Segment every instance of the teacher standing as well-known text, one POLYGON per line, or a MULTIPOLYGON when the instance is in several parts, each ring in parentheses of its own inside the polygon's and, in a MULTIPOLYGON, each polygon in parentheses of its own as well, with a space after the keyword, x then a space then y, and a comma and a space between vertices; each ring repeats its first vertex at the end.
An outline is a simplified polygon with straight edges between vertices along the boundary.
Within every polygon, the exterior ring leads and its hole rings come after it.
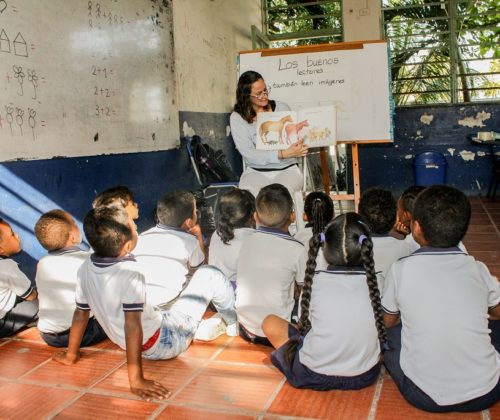
POLYGON ((301 141, 292 144, 289 148, 282 150, 256 150, 256 121, 258 112, 287 111, 291 110, 286 104, 269 99, 269 91, 262 76, 254 71, 247 71, 240 76, 236 92, 236 103, 230 118, 231 133, 236 146, 243 158, 245 165, 245 169, 240 179, 239 188, 248 189, 256 196, 262 187, 274 183, 282 184, 289 190, 292 196, 296 192, 302 190, 304 181, 302 173, 298 166, 298 158, 307 155, 308 147, 301 141))

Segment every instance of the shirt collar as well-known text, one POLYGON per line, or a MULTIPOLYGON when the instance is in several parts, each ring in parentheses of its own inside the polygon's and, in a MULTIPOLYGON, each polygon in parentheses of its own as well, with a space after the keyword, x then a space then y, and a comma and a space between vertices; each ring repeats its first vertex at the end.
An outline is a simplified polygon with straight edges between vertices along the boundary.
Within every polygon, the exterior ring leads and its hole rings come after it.
POLYGON ((99 257, 94 253, 92 254, 91 254, 90 258, 93 264, 97 267, 103 268, 111 266, 121 262, 130 261, 136 261, 135 256, 132 254, 128 254, 124 256, 120 257, 99 257))
POLYGON ((445 254, 456 253, 465 254, 460 248, 456 247, 441 248, 435 247, 425 246, 427 247, 422 247, 413 252, 413 254, 417 254, 434 253, 432 254, 440 253, 445 254))
POLYGON ((257 231, 262 231, 260 232, 275 234, 279 236, 291 237, 291 236, 289 232, 285 232, 281 230, 276 228, 265 227, 261 226, 263 227, 257 227, 257 231))
POLYGON ((346 266, 340 266, 328 265, 327 270, 329 272, 339 273, 346 274, 364 274, 366 273, 364 267, 360 267, 360 266, 356 267, 346 266))
POLYGON ((79 246, 72 246, 68 247, 65 247, 57 250, 49 251, 48 254, 51 255, 60 255, 81 251, 85 251, 79 246))

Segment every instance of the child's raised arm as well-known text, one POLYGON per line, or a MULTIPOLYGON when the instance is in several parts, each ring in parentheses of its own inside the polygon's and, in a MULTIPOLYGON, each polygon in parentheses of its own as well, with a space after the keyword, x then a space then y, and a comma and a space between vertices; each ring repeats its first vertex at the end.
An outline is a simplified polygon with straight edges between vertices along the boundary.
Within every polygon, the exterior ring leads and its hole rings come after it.
POLYGON ((141 312, 129 311, 125 311, 125 332, 126 346, 127 364, 129 380, 131 392, 138 395, 142 398, 148 401, 152 399, 162 399, 166 398, 170 395, 170 391, 158 382, 151 380, 144 379, 142 368, 142 360, 141 355, 143 334, 141 318, 141 312))
POLYGON ((74 312, 67 350, 54 354, 53 360, 66 365, 72 365, 78 362, 80 358, 80 345, 88 323, 90 311, 83 310, 76 308, 74 312))

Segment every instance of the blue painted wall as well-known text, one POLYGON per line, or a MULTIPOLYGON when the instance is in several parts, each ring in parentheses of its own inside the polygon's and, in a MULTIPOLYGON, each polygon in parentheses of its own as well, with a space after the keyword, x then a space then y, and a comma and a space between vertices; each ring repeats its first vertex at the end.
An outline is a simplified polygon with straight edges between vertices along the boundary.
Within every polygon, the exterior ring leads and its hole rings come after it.
MULTIPOLYGON (((157 199, 166 192, 178 188, 193 190, 198 188, 184 144, 180 148, 168 151, 69 158, 57 158, 46 160, 8 162, 0 164, 0 216, 6 218, 20 234, 25 252, 17 257, 26 271, 33 274, 36 260, 46 253, 33 237, 33 226, 42 213, 53 208, 64 208, 80 222, 87 211, 96 193, 112 186, 127 185, 133 190, 140 207, 139 231, 144 230, 154 224, 153 214, 157 199)), ((397 109, 395 117, 395 143, 390 145, 364 145, 360 147, 361 190, 376 185, 383 185, 398 193, 413 183, 412 158, 419 151, 434 150, 444 153, 448 164, 446 181, 471 195, 485 194, 491 170, 490 156, 487 147, 470 145, 467 136, 478 131, 494 130, 500 132, 499 105, 490 104, 454 107, 426 107, 397 109), (484 128, 462 126, 458 121, 467 117, 476 117, 479 112, 489 113, 490 117, 484 120, 484 128), (465 150, 475 153, 475 159, 467 162, 457 154, 465 150), (434 117, 429 125, 422 123, 420 119, 425 114, 434 117), (456 149, 452 157, 448 148, 456 149), (484 156, 478 156, 478 152, 484 152, 484 156)), ((224 150, 235 170, 241 173, 241 159, 227 133, 229 114, 181 112, 179 120, 182 128, 184 121, 197 134, 208 141, 213 147, 224 150)))

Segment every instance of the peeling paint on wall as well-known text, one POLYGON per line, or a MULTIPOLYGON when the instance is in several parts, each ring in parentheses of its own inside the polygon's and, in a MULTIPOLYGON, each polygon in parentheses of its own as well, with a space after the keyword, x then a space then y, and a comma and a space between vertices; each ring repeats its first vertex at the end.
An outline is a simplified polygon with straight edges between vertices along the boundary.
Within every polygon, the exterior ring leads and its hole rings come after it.
POLYGON ((406 159, 408 160, 413 158, 413 155, 409 154, 410 155, 406 155, 405 158, 406 159))
POLYGON ((476 154, 470 151, 464 150, 459 153, 459 154, 465 162, 466 161, 470 161, 474 160, 476 154))
POLYGON ((434 117, 433 115, 430 115, 426 113, 424 113, 420 118, 420 120, 423 124, 430 125, 431 122, 433 121, 434 117))
POLYGON ((231 131, 230 126, 228 125, 226 125, 226 137, 228 137, 230 135, 231 131))
POLYGON ((459 125, 466 126, 472 128, 477 126, 478 127, 484 127, 485 125, 483 122, 491 117, 491 113, 490 113, 482 111, 477 113, 475 117, 467 117, 458 121, 459 125))
POLYGON ((215 135, 214 130, 210 130, 209 133, 209 137, 211 138, 215 138, 215 135))
POLYGON ((183 133, 185 137, 191 137, 196 134, 194 129, 190 127, 186 121, 184 121, 183 124, 183 133))
POLYGON ((447 150, 450 154, 450 156, 453 156, 454 154, 455 148, 448 148, 447 150))
POLYGON ((486 153, 482 151, 478 151, 477 154, 477 156, 482 157, 486 156, 486 153))
POLYGON ((417 130, 415 140, 423 139, 422 131, 421 130, 417 130))

